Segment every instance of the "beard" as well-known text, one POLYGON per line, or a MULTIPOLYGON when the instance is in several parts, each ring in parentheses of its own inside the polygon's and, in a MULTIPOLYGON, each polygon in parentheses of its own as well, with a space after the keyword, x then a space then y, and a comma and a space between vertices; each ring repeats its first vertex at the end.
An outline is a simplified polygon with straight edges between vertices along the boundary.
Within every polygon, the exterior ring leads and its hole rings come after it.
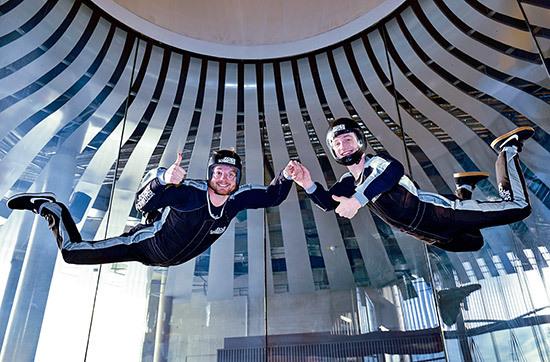
POLYGON ((209 180, 208 185, 214 192, 216 194, 222 196, 227 196, 231 194, 236 188, 236 185, 232 185, 234 186, 230 188, 224 188, 218 187, 218 186, 213 180, 209 180))

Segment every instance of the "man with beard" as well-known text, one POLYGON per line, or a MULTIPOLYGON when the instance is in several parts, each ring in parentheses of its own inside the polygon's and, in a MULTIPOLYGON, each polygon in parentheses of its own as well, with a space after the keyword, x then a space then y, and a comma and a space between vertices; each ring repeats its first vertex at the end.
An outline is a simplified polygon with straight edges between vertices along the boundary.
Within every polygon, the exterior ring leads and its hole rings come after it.
POLYGON ((239 155, 232 150, 221 150, 213 152, 208 163, 207 180, 193 180, 185 179, 185 171, 179 166, 182 156, 180 152, 175 163, 167 169, 163 168, 152 170, 146 175, 136 196, 136 208, 144 214, 147 222, 139 224, 120 236, 98 241, 83 241, 66 206, 55 200, 53 193, 27 194, 15 195, 8 200, 7 205, 10 209, 30 210, 46 218, 55 236, 63 258, 69 264, 98 264, 131 261, 137 261, 146 265, 165 266, 182 264, 207 250, 224 232, 238 212, 245 209, 264 208, 279 205, 287 196, 293 183, 289 174, 301 175, 301 170, 294 170, 294 165, 291 161, 268 186, 250 184, 239 186, 242 172, 242 164, 239 155))
POLYGON ((471 192, 477 181, 486 177, 486 173, 480 172, 456 173, 457 191, 455 196, 446 196, 421 190, 404 172, 404 168, 401 163, 386 153, 371 155, 365 152, 366 142, 362 131, 358 123, 348 118, 339 118, 331 124, 326 137, 327 147, 335 161, 346 166, 349 172, 345 174, 328 191, 319 183, 313 182, 307 168, 296 161, 292 161, 294 171, 302 173, 290 174, 294 181, 305 189, 315 204, 326 211, 334 210, 338 215, 352 219, 361 207, 366 206, 388 223, 414 236, 419 239, 448 251, 473 251, 481 249, 484 242, 480 229, 517 222, 527 217, 531 210, 525 183, 519 164, 519 156, 524 142, 534 134, 534 129, 530 127, 520 127, 496 138, 490 145, 498 154, 495 166, 500 199, 494 200, 470 200, 471 192))

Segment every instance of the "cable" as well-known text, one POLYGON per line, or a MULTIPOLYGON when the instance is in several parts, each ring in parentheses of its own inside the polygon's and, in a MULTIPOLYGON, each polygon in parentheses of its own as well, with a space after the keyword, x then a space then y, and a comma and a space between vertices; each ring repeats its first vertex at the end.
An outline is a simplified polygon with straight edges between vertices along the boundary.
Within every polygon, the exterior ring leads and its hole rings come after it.
POLYGON ((525 20, 525 23, 532 37, 534 42, 537 49, 543 65, 549 78, 550 78, 550 70, 545 58, 542 50, 535 34, 527 17, 527 15, 522 5, 520 0, 517 0, 518 5, 525 20))
POLYGON ((406 148, 405 133, 401 115, 399 105, 396 88, 393 76, 392 67, 390 61, 389 54, 387 48, 387 42, 386 37, 387 33, 385 28, 383 25, 380 29, 382 36, 386 58, 388 66, 391 83, 393 90, 393 94, 398 118, 398 122, 401 129, 401 137, 403 144, 408 173, 412 178, 412 171, 409 154, 407 147, 406 148))
MULTIPOLYGON (((405 133, 401 116, 395 83, 394 81, 391 63, 387 46, 387 31, 384 25, 380 25, 380 30, 382 37, 387 62, 388 66, 391 84, 393 89, 393 93, 398 119, 399 125, 401 129, 401 137, 403 144, 407 166, 407 169, 410 176, 413 177, 411 168, 409 152, 406 146, 405 133)), ((436 293, 433 278, 434 273, 429 257, 428 247, 425 245, 423 246, 425 261, 429 271, 429 281, 432 286, 432 290, 434 295, 434 301, 436 308, 435 308, 439 323, 440 336, 444 351, 444 357, 446 361, 449 361, 448 355, 449 355, 445 342, 445 337, 441 322, 442 319, 440 313, 439 302, 436 293)))
MULTIPOLYGON (((128 106, 131 94, 132 85, 134 81, 134 75, 137 59, 137 55, 139 48, 140 39, 138 37, 137 39, 131 75, 125 107, 122 126, 122 130, 119 145, 118 155, 115 164, 115 169, 112 184, 108 210, 104 238, 107 238, 109 222, 110 221, 112 205, 116 183, 118 170, 123 142, 123 137, 127 118, 128 106)), ((100 263, 99 267, 92 308, 84 357, 85 362, 87 359, 90 339, 94 317, 97 298, 102 269, 102 265, 100 263)))

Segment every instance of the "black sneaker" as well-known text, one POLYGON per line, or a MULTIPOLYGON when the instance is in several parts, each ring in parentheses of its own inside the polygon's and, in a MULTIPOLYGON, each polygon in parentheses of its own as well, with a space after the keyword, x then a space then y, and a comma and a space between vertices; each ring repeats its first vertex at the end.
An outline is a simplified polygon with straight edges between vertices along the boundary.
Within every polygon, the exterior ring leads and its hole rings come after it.
POLYGON ((55 194, 48 192, 43 193, 23 193, 14 195, 7 200, 7 207, 14 210, 29 210, 37 214, 40 207, 44 202, 56 202, 55 194))
POLYGON ((478 182, 489 177, 489 173, 485 172, 477 171, 470 172, 458 172, 453 174, 456 186, 459 187, 463 185, 469 185, 473 189, 478 182))
POLYGON ((498 152, 502 151, 504 147, 512 146, 516 146, 519 152, 522 148, 523 142, 533 136, 534 132, 534 128, 527 126, 522 126, 524 127, 519 127, 498 137, 491 142, 491 147, 498 152))
POLYGON ((461 200, 467 200, 471 199, 473 190, 474 190, 476 184, 480 181, 487 178, 489 175, 487 172, 473 171, 471 172, 462 172, 454 173, 453 175, 457 189, 455 191, 455 195, 461 200), (466 185, 471 188, 465 188, 466 185))

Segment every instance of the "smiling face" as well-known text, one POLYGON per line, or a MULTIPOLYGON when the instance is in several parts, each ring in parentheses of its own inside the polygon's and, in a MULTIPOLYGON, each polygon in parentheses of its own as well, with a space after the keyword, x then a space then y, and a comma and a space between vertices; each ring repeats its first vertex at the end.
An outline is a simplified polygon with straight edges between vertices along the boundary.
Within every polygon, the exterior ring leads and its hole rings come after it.
POLYGON ((358 141, 356 135, 352 131, 348 133, 340 134, 334 138, 331 144, 335 153, 338 158, 341 158, 352 154, 358 150, 359 146, 358 141))
POLYGON ((221 195, 228 195, 236 189, 237 185, 237 176, 238 172, 237 168, 229 165, 224 165, 223 164, 214 166, 211 179, 209 181, 209 186, 216 194, 221 195))

